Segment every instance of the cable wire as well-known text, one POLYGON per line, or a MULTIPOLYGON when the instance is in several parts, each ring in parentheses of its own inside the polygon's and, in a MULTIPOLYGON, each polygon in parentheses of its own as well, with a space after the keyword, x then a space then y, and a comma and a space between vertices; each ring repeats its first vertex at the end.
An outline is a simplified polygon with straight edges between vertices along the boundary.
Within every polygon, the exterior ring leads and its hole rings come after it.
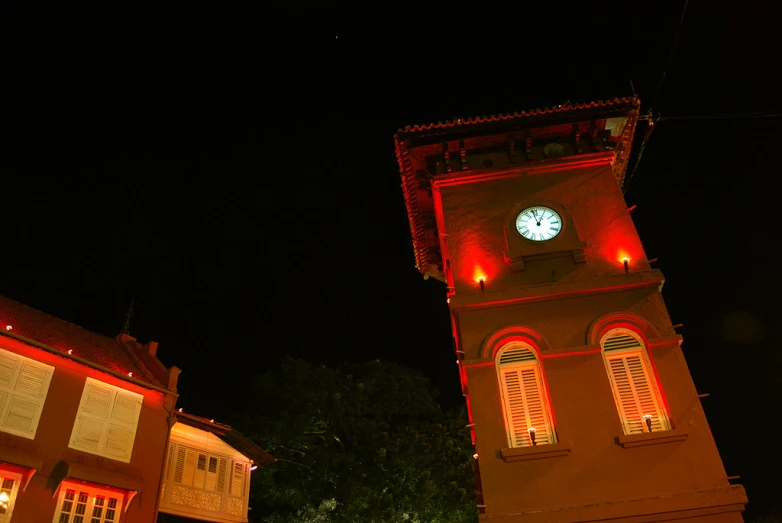
POLYGON ((650 110, 654 108, 657 99, 667 75, 668 70, 672 61, 682 27, 686 12, 689 0, 685 0, 676 34, 675 35, 670 53, 659 83, 658 84, 657 89, 650 105, 650 110))
POLYGON ((672 61, 684 20, 689 0, 685 0, 678 26, 668 58, 648 112, 646 116, 649 126, 641 144, 637 158, 632 171, 623 184, 622 192, 623 196, 625 195, 630 183, 638 168, 642 156, 655 125, 660 119, 659 115, 655 117, 654 107, 667 75, 668 70, 672 61))
POLYGON ((726 114, 704 115, 672 116, 660 116, 657 121, 695 120, 733 119, 762 118, 775 118, 782 117, 782 113, 771 113, 767 114, 757 113, 751 113, 747 114, 726 114))

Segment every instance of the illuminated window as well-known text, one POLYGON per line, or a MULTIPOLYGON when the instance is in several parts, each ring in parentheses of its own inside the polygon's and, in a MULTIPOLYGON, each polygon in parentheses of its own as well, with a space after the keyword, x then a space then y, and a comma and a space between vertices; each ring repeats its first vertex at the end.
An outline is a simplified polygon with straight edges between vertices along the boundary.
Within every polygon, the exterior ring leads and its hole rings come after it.
POLYGON ((522 447, 555 443, 556 437, 551 418, 550 407, 543 383, 542 369, 532 347, 522 342, 511 342, 501 347, 497 354, 496 360, 509 446, 514 447, 522 447))
POLYGON ((21 475, 10 473, 6 471, 0 471, 0 523, 10 522, 14 506, 21 481, 21 475))
POLYGON ((53 523, 118 523, 124 495, 114 492, 76 484, 64 483, 60 490, 60 494, 58 498, 57 507, 53 523))
POLYGON ((143 396, 99 381, 91 378, 87 378, 70 441, 69 447, 125 462, 130 462, 143 396))
POLYGON ((602 351, 617 408, 625 434, 639 434, 652 431, 670 430, 670 424, 662 405, 662 400, 651 365, 642 340, 636 333, 626 329, 613 329, 606 333, 601 340, 602 351))
POLYGON ((34 439, 40 417, 54 370, 55 368, 5 350, 0 349, 0 430, 6 432, 27 438, 34 439))

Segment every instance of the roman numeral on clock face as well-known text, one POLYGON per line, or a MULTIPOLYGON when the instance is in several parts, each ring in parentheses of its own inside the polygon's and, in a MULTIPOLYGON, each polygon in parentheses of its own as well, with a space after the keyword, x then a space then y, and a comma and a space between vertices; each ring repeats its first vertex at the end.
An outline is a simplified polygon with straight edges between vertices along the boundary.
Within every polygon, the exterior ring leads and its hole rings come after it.
POLYGON ((561 216, 554 210, 550 208, 542 206, 534 206, 522 210, 516 217, 515 224, 517 232, 523 237, 532 241, 539 242, 551 240, 560 233, 562 226, 561 216))

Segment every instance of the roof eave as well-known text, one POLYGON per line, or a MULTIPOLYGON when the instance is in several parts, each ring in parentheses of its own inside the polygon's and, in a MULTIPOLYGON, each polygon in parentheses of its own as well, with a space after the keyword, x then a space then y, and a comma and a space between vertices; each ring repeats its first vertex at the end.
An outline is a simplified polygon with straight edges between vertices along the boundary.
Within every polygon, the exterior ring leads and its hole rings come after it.
POLYGON ((83 358, 67 353, 67 352, 26 337, 15 334, 10 331, 4 331, 0 330, 0 335, 4 336, 56 355, 69 360, 79 363, 108 374, 128 382, 144 388, 153 390, 176 397, 178 397, 177 393, 163 387, 144 381, 135 378, 113 370, 83 358))
POLYGON ((478 124, 529 122, 538 125, 545 125, 545 120, 553 117, 560 119, 564 116, 574 119, 605 113, 627 114, 628 122, 624 129, 621 144, 621 150, 616 151, 616 159, 614 163, 614 173, 621 188, 623 184, 640 106, 640 99, 635 96, 578 104, 564 104, 554 108, 548 108, 505 114, 453 120, 434 124, 409 126, 398 130, 394 136, 396 155, 402 177, 402 187, 409 219, 417 269, 425 276, 432 276, 443 281, 441 275, 440 260, 431 260, 430 251, 439 251, 439 245, 428 245, 418 200, 416 182, 411 163, 408 156, 408 142, 421 138, 456 134, 478 124), (437 270, 430 270, 431 265, 437 266, 437 270))
POLYGON ((257 465, 264 465, 278 461, 274 457, 232 427, 228 425, 223 424, 194 415, 181 412, 176 413, 177 420, 186 425, 212 433, 224 441, 229 445, 250 459, 257 465))

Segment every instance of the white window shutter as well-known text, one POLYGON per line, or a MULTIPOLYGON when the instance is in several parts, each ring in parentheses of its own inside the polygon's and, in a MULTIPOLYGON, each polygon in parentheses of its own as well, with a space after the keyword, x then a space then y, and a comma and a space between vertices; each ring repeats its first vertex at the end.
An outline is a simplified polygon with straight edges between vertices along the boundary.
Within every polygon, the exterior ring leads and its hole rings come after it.
POLYGON ((625 434, 639 434, 649 431, 644 416, 650 416, 652 432, 671 429, 665 411, 661 406, 662 402, 641 340, 630 333, 620 330, 608 332, 602 343, 607 368, 611 382, 612 389, 625 434))
POLYGON ((98 381, 88 377, 70 441, 71 447, 125 462, 130 461, 139 417, 143 399, 141 395, 110 385, 98 381))
POLYGON ((0 349, 0 430, 32 439, 36 433, 38 424, 54 371, 53 367, 19 355, 0 349))
POLYGON ((535 429, 535 445, 556 443, 548 402, 543 383, 540 365, 534 353, 523 344, 515 343, 500 350, 498 362, 498 371, 510 447, 533 446, 530 429, 535 429))
POLYGON ((177 454, 175 463, 174 474, 174 482, 182 484, 184 473, 185 459, 186 449, 180 446, 177 446, 177 454))
POLYGON ((233 469, 230 481, 229 489, 229 493, 235 496, 244 496, 245 492, 246 474, 246 463, 235 461, 233 464, 233 469))
POLYGON ((217 490, 217 470, 218 458, 210 456, 207 461, 207 467, 205 483, 204 489, 208 490, 213 491, 217 490))
POLYGON ((184 465, 182 478, 181 482, 183 485, 192 486, 193 484, 195 473, 196 468, 197 452, 191 449, 186 449, 184 461, 184 465))
POLYGON ((225 486, 225 479, 226 473, 227 459, 220 457, 219 462, 217 480, 216 490, 223 493, 225 486))
POLYGON ((116 390, 114 401, 108 421, 108 431, 106 441, 106 455, 125 461, 129 461, 132 453, 138 421, 142 404, 142 396, 120 390, 116 390))

